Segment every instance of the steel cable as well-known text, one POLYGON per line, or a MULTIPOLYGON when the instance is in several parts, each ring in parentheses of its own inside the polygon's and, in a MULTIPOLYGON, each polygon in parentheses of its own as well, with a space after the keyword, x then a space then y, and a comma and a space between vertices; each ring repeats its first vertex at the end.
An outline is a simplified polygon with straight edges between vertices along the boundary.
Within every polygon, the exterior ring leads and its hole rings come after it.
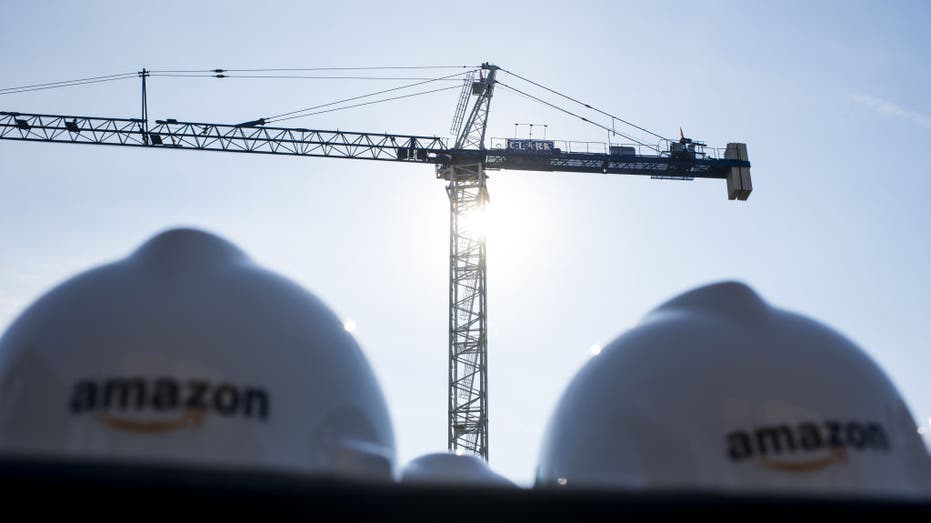
MULTIPOLYGON (((385 76, 319 76, 297 75, 250 75, 228 74, 189 74, 185 73, 181 74, 169 73, 153 73, 149 76, 155 77, 172 78, 210 78, 235 79, 239 78, 250 79, 308 79, 331 80, 403 80, 407 81, 414 80, 431 80, 434 78, 428 77, 407 77, 385 76)), ((437 80, 440 81, 460 81, 457 79, 437 80)))
POLYGON ((501 70, 515 77, 531 84, 547 91, 574 102, 594 111, 642 131, 663 140, 673 141, 654 132, 644 128, 626 120, 594 107, 586 103, 550 88, 505 69, 501 70))
POLYGON ((374 70, 414 70, 437 69, 463 69, 476 68, 476 66, 449 66, 378 66, 356 67, 327 67, 305 68, 264 68, 242 69, 224 69, 220 68, 212 69, 194 69, 172 70, 152 70, 151 73, 215 73, 238 72, 302 72, 325 71, 351 71, 374 70))
MULTIPOLYGON (((280 120, 297 114, 343 103, 397 91, 422 85, 433 82, 448 79, 468 73, 466 71, 454 74, 414 83, 361 95, 343 99, 336 101, 287 112, 265 118, 266 121, 280 120)), ((453 86, 453 88, 458 88, 458 86, 453 86)))
POLYGON ((657 152, 660 152, 659 148, 647 143, 641 141, 635 138, 593 121, 578 114, 534 96, 498 81, 496 83, 506 89, 569 115, 580 119, 585 122, 632 141, 642 146, 647 147, 657 152))
POLYGON ((61 88, 96 83, 112 81, 138 77, 138 73, 123 73, 121 74, 109 75, 70 80, 66 81, 27 85, 0 89, 0 95, 48 89, 61 88))
POLYGON ((273 119, 265 119, 266 122, 278 121, 282 121, 300 118, 342 110, 364 106, 422 95, 454 89, 459 89, 459 86, 452 86, 442 88, 391 97, 383 99, 365 102, 313 112, 280 118, 273 119))

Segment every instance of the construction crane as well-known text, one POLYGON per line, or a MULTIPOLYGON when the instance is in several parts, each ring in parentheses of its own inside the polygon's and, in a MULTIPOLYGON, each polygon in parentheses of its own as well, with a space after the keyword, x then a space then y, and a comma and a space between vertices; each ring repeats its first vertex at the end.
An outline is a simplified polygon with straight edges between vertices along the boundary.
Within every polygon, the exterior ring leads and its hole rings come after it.
MULTIPOLYGON (((437 178, 445 181, 450 206, 448 351, 448 449, 457 453, 476 454, 488 460, 488 420, 486 264, 485 236, 470 220, 484 209, 488 200, 486 171, 500 169, 534 171, 645 175, 655 179, 688 180, 703 178, 726 180, 728 199, 746 200, 752 189, 746 144, 730 142, 721 154, 706 151, 706 144, 681 136, 676 142, 492 64, 486 63, 466 73, 451 127, 455 142, 433 136, 319 130, 271 126, 266 118, 233 125, 164 119, 149 123, 145 80, 152 74, 144 69, 137 74, 142 80, 141 118, 117 118, 12 112, 0 112, 0 139, 45 142, 126 146, 172 150, 177 149, 391 161, 434 165, 437 178), (608 130, 609 144, 598 152, 550 140, 512 138, 487 146, 486 132, 491 101, 497 85, 608 130), (497 80, 501 71, 611 118, 609 128, 497 80), (618 131, 616 124, 626 124, 660 139, 655 146, 618 131), (611 135, 632 139, 633 145, 611 145, 611 135)), ((219 78, 228 77, 221 68, 209 72, 219 78)), ((85 83, 106 80, 88 79, 85 83)))

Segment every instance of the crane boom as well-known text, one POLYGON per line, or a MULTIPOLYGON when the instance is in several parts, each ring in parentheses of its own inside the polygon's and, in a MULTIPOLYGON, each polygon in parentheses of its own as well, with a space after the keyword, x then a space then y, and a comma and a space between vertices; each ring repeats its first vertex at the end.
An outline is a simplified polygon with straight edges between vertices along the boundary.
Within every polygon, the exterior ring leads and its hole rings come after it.
POLYGON ((287 155, 437 163, 437 155, 449 153, 444 139, 435 137, 270 127, 254 127, 210 123, 180 122, 173 120, 157 120, 154 125, 146 127, 144 120, 116 118, 0 112, 0 139, 107 145, 135 146, 168 149, 181 149, 287 155))

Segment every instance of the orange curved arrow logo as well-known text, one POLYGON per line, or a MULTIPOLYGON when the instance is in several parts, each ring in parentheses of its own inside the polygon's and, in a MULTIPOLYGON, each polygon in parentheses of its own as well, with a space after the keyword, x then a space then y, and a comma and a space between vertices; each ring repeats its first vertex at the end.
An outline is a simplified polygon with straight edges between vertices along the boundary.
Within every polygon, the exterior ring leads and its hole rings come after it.
POLYGON ((845 449, 841 448, 836 448, 828 455, 818 459, 803 461, 782 461, 766 458, 760 458, 758 463, 767 468, 788 472, 810 472, 828 467, 833 464, 842 462, 847 459, 847 453, 845 449))
POLYGON ((108 414, 99 414, 95 416, 98 421, 111 428, 128 432, 141 433, 162 433, 180 429, 188 426, 199 427, 201 426, 206 415, 206 411, 201 409, 191 409, 186 411, 177 418, 162 420, 135 420, 123 418, 108 414))

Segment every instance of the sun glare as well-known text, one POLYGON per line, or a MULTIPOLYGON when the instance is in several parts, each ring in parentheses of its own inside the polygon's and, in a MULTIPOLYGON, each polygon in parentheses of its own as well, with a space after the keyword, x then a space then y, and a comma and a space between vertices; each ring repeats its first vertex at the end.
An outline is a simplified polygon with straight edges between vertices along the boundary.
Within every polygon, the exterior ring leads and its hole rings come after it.
POLYGON ((481 237, 485 237, 488 233, 491 222, 491 210, 487 205, 486 207, 473 209, 463 214, 459 219, 459 225, 461 230, 473 236, 481 237))

